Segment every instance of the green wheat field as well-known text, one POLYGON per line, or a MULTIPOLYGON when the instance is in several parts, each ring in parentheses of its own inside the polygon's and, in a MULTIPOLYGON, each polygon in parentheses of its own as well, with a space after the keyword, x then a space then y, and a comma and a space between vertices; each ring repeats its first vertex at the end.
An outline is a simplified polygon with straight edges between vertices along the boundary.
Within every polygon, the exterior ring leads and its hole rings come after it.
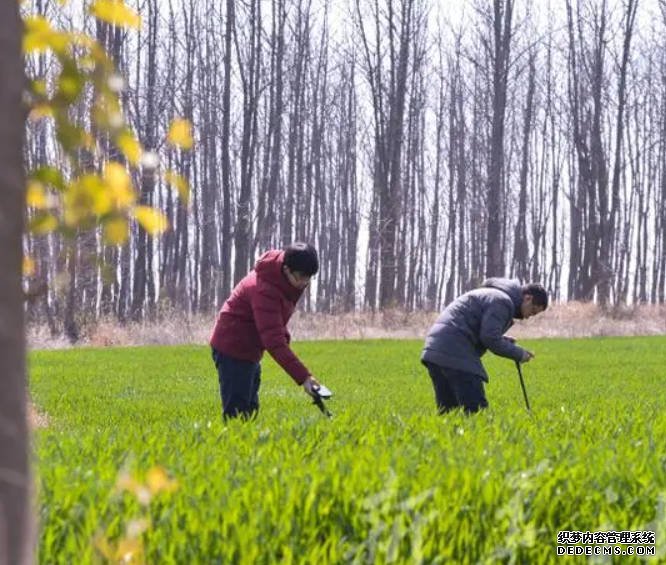
POLYGON ((222 424, 217 379, 208 348, 188 346, 35 351, 30 356, 30 392, 37 409, 48 416, 49 425, 34 431, 34 460, 40 563, 176 563, 180 564, 347 563, 472 563, 657 562, 666 560, 666 337, 524 341, 537 357, 523 368, 532 413, 527 413, 514 363, 488 354, 484 359, 492 379, 486 389, 491 409, 470 418, 462 414, 437 415, 430 379, 418 360, 422 341, 345 341, 296 343, 295 349, 313 373, 335 392, 328 405, 334 416, 328 421, 267 355, 263 362, 260 415, 254 422, 222 424), (559 531, 599 532, 655 531, 654 556, 559 557, 556 552, 559 531))

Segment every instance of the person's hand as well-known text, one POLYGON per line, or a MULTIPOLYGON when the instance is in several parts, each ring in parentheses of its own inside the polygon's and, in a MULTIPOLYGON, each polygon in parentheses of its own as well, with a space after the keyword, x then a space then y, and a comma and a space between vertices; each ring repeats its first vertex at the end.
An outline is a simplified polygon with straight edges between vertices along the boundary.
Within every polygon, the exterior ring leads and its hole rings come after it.
POLYGON ((321 385, 316 378, 311 375, 302 383, 303 390, 310 396, 314 398, 316 389, 321 385))
POLYGON ((531 352, 527 350, 524 350, 522 359, 521 360, 522 363, 526 363, 530 361, 533 357, 534 359, 534 354, 531 352))
POLYGON ((512 336, 507 335, 507 336, 504 337, 512 343, 516 343, 516 338, 515 338, 512 336))

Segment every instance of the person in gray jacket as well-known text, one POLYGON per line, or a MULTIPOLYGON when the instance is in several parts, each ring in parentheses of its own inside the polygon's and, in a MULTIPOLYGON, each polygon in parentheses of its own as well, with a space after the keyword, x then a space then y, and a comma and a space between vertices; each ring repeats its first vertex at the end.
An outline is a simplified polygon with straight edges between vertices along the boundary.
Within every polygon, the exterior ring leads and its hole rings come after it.
POLYGON ((466 413, 472 413, 488 406, 484 389, 484 382, 488 382, 488 377, 480 358, 488 349, 497 355, 525 363, 534 357, 533 353, 517 345, 514 338, 502 335, 513 325, 513 318, 527 319, 544 311, 548 305, 548 296, 543 286, 536 283, 521 285, 519 281, 505 278, 492 278, 485 281, 482 287, 465 293, 449 304, 440 315, 428 332, 421 358, 422 363, 426 366, 432 380, 439 412, 444 413, 456 408, 463 407, 466 413))

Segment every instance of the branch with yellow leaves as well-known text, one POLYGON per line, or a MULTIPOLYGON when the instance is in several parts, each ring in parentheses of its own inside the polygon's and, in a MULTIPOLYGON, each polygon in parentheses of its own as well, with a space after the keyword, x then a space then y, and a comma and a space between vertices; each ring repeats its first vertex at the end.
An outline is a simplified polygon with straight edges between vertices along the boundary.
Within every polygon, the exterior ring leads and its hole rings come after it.
MULTIPOLYGON (((131 171, 156 172, 162 175, 165 183, 177 191, 182 203, 187 203, 189 192, 188 182, 177 171, 160 169, 159 159, 155 154, 145 151, 134 133, 126 123, 120 97, 126 82, 118 74, 111 59, 94 39, 81 32, 56 30, 47 19, 38 15, 26 15, 23 47, 26 58, 41 53, 50 53, 57 64, 56 80, 47 82, 46 77, 36 77, 30 82, 26 99, 29 120, 52 120, 57 140, 66 158, 66 162, 44 165, 28 172, 27 203, 30 232, 37 235, 57 232, 71 238, 82 231, 101 228, 104 242, 109 245, 122 245, 128 240, 130 223, 136 220, 149 235, 159 235, 169 227, 166 216, 156 208, 139 204, 137 191, 133 185, 131 171), (89 126, 74 122, 70 117, 72 107, 80 102, 85 91, 94 92, 89 126), (103 153, 101 139, 110 140, 124 157, 122 161, 109 159, 103 153), (91 161, 98 166, 90 167, 91 161)), ((141 17, 121 0, 97 0, 90 5, 89 13, 98 19, 114 26, 135 29, 141 26, 141 17)), ((191 126, 187 120, 175 119, 168 130, 167 142, 178 150, 187 151, 194 145, 191 126)))

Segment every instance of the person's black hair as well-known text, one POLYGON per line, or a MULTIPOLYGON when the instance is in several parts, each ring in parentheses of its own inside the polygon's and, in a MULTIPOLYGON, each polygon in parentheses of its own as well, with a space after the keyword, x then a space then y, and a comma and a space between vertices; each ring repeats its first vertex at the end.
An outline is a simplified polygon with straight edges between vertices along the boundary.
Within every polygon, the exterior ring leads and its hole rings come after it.
POLYGON ((530 283, 525 285, 524 285, 522 290, 523 294, 528 294, 532 296, 532 303, 538 306, 543 306, 545 311, 548 306, 549 300, 547 292, 542 284, 536 283, 530 283))
POLYGON ((300 242, 296 242, 287 246, 284 251, 284 257, 283 264, 287 266, 291 271, 295 271, 303 274, 307 276, 313 276, 318 272, 319 268, 318 254, 315 248, 311 244, 300 242))

